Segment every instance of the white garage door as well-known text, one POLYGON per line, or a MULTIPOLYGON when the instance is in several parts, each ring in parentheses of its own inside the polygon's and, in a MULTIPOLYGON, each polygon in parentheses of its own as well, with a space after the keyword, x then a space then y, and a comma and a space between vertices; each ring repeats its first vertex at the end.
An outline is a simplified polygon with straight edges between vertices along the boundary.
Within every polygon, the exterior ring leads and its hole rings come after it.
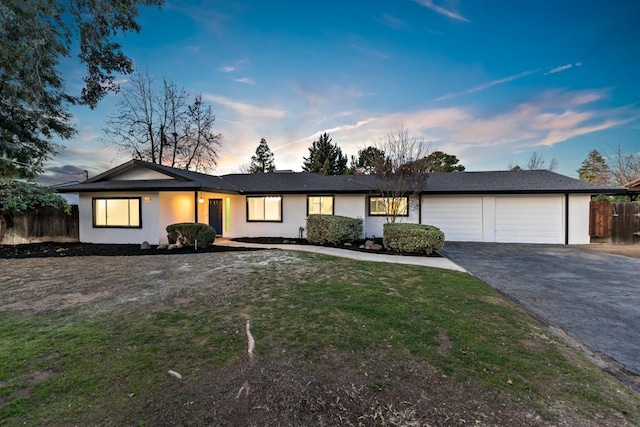
POLYGON ((482 241, 483 231, 482 233, 483 202, 482 197, 478 196, 474 197, 454 197, 423 197, 422 210, 422 223, 436 226, 442 230, 445 234, 445 239, 451 241, 482 241))
POLYGON ((530 196, 528 197, 496 197, 495 216, 495 242, 537 243, 564 243, 563 220, 563 196, 530 196))

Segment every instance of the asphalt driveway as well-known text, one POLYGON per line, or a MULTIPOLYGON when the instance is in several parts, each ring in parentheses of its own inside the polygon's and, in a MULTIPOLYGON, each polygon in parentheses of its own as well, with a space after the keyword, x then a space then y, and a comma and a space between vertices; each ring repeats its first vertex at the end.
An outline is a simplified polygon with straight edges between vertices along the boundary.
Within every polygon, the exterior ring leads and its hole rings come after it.
POLYGON ((627 257, 561 245, 508 244, 447 242, 440 253, 486 283, 519 303, 551 325, 559 328, 597 353, 601 353, 619 364, 618 368, 637 377, 640 373, 640 260, 627 257))

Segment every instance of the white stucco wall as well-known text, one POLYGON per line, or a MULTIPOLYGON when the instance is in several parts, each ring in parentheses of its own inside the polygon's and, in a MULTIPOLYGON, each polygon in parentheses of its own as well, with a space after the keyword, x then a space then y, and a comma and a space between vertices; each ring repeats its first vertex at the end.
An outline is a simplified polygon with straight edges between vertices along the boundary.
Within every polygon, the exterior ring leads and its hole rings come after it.
POLYGON ((590 211, 590 205, 591 195, 570 195, 569 198, 569 237, 568 235, 569 244, 586 244, 590 243, 589 229, 590 211))
POLYGON ((171 224, 186 222, 194 222, 195 218, 194 207, 196 203, 195 194, 193 191, 187 191, 183 192, 162 192, 159 196, 159 217, 156 229, 157 236, 155 240, 159 243, 167 243, 166 227, 171 224))
MULTIPOLYGON (((387 221, 387 217, 383 216, 367 216, 365 218, 365 225, 364 229, 365 233, 365 237, 383 237, 383 226, 387 221)), ((410 198, 408 208, 409 212, 409 216, 399 216, 396 218, 396 222, 403 223, 419 223, 420 220, 419 215, 419 202, 417 197, 413 198, 410 198)), ((365 209, 368 215, 368 197, 364 196, 363 202, 365 209)))
POLYGON ((248 222, 246 214, 246 196, 231 196, 230 199, 231 204, 230 208, 232 217, 230 230, 224 232, 224 236, 232 238, 239 237, 276 237, 297 238, 299 235, 299 228, 306 226, 306 195, 282 195, 282 222, 248 222))
MULTIPOLYGON (((219 195, 224 204, 227 197, 230 201, 230 211, 229 230, 224 230, 223 235, 230 238, 243 237, 276 237, 295 238, 299 237, 299 227, 306 228, 307 204, 307 195, 283 195, 283 201, 282 222, 248 222, 246 214, 246 196, 239 196, 219 195)), ((334 199, 334 214, 355 218, 363 218, 363 229, 366 219, 366 197, 362 195, 347 195, 335 194, 334 199)), ((202 215, 202 222, 208 221, 208 214, 205 210, 202 215)), ((226 224, 225 210, 223 207, 223 224, 226 224)))
POLYGON ((161 179, 165 180, 174 178, 159 172, 142 167, 137 167, 132 169, 124 171, 121 173, 110 178, 110 180, 157 180, 161 179))
POLYGON ((159 200, 158 193, 150 192, 126 192, 106 193, 84 193, 79 196, 79 242, 92 243, 137 244, 147 241, 151 244, 158 244, 159 236, 158 237, 159 200), (141 197, 141 204, 142 228, 97 228, 93 226, 93 197, 141 197), (149 199, 145 201, 145 196, 149 199))

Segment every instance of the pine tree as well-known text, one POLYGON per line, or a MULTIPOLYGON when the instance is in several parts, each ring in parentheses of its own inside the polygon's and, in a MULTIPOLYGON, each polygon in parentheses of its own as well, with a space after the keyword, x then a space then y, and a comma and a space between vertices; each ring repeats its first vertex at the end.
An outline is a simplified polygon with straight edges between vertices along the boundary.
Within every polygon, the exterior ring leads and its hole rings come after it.
POLYGON ((588 157, 582 162, 582 166, 577 171, 579 175, 579 179, 585 181, 597 184, 608 184, 610 181, 611 171, 604 157, 596 150, 592 150, 588 155, 588 157))
POLYGON ((275 169, 274 156, 269 147, 266 140, 262 138, 257 148, 255 154, 251 158, 251 163, 249 167, 249 173, 269 173, 274 172, 275 169))
POLYGON ((304 158, 304 162, 302 168, 305 171, 318 173, 324 175, 341 175, 346 173, 348 158, 337 145, 332 143, 332 140, 326 132, 320 136, 318 140, 314 141, 309 149, 309 157, 304 158))

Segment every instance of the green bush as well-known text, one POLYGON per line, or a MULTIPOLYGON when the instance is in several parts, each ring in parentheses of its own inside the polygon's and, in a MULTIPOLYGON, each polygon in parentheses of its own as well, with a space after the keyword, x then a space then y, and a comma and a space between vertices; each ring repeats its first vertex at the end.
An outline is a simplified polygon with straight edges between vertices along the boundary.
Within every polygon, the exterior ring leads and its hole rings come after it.
POLYGON ((383 241, 384 247, 391 251, 396 252, 419 254, 430 254, 437 251, 443 247, 445 240, 444 233, 438 228, 434 226, 428 225, 401 223, 387 223, 383 225, 383 241))
POLYGON ((307 239, 310 243, 319 244, 341 244, 347 242, 352 242, 361 239, 362 235, 362 219, 359 219, 336 215, 318 215, 314 214, 307 217, 306 225, 307 239))
POLYGON ((196 223, 179 223, 175 224, 172 224, 166 227, 168 241, 172 244, 179 243, 185 246, 194 246, 197 239, 197 245, 203 247, 212 245, 214 243, 216 232, 214 228, 206 224, 196 223))

